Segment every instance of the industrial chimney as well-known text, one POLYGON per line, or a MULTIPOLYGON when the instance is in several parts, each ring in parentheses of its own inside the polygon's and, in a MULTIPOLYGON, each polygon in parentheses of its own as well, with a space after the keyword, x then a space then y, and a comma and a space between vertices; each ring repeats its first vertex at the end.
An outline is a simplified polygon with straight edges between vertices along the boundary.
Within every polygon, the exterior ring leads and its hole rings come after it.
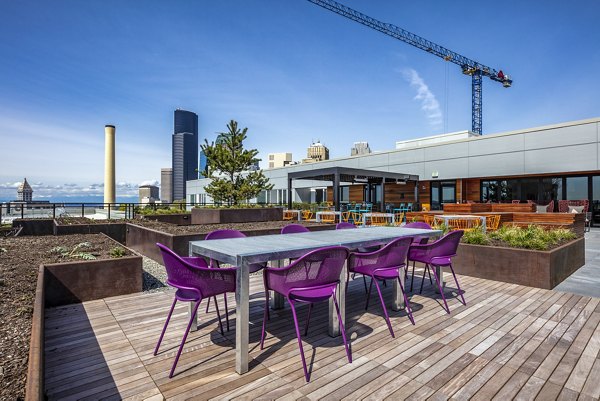
POLYGON ((115 203, 116 199, 115 198, 115 126, 111 125, 105 125, 105 162, 104 185, 104 203, 115 203))

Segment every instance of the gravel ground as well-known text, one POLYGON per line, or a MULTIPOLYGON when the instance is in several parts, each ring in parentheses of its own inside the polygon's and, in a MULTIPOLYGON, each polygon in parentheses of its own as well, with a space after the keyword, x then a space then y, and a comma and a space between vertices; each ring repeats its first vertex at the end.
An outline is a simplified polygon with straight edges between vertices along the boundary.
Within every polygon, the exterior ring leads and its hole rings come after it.
POLYGON ((167 288, 166 282, 167 278, 166 271, 164 266, 147 257, 143 256, 143 291, 154 292, 163 290, 167 288))

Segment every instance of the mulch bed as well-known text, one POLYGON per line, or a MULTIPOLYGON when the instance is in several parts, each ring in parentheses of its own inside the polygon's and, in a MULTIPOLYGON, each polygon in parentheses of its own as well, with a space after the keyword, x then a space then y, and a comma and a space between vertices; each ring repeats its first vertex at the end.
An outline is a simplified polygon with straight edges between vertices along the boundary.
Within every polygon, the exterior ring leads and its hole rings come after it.
POLYGON ((300 224, 306 226, 322 225, 323 223, 310 222, 306 221, 272 221, 262 222, 240 223, 214 224, 188 225, 182 226, 154 221, 141 219, 139 220, 130 220, 131 223, 155 230, 171 234, 204 234, 215 230, 228 229, 234 229, 242 231, 261 229, 271 229, 275 228, 279 229, 290 224, 300 224))
MULTIPOLYGON (((25 395, 25 386, 28 358, 32 314, 39 265, 44 264, 80 260, 62 257, 58 255, 49 253, 51 249, 58 246, 66 247, 71 251, 75 245, 84 242, 89 242, 92 246, 82 251, 93 254, 98 259, 109 259, 111 250, 116 247, 115 242, 100 234, 91 234, 85 235, 77 234, 66 236, 33 236, 0 238, 0 384, 0 400, 8 400, 23 399, 25 395)), ((132 255, 127 249, 123 248, 127 256, 132 255)))

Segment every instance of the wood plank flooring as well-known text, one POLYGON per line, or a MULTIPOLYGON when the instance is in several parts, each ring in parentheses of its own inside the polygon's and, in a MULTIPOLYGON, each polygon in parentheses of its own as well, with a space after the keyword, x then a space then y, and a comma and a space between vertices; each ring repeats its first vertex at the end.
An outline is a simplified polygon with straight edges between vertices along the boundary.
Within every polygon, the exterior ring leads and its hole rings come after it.
MULTIPOLYGON (((302 340, 312 380, 305 382, 289 306, 280 311, 272 311, 264 351, 259 347, 264 301, 261 276, 251 277, 250 334, 250 371, 243 375, 236 374, 234 368, 234 296, 228 298, 231 331, 221 335, 213 304, 207 314, 204 305, 200 306, 200 330, 189 335, 173 379, 168 374, 187 322, 187 305, 181 304, 176 308, 159 353, 154 357, 153 350, 172 301, 172 291, 122 296, 46 310, 46 365, 45 388, 49 399, 116 399, 157 400, 254 399, 441 400, 509 400, 600 399, 600 299, 462 276, 458 278, 465 292, 467 307, 458 302, 451 274, 445 274, 451 314, 446 314, 441 305, 441 299, 426 279, 424 293, 410 296, 416 325, 412 325, 404 312, 389 311, 396 338, 390 337, 377 296, 373 293, 368 311, 364 310, 365 296, 362 278, 351 282, 347 302, 347 333, 351 343, 353 362, 348 364, 341 339, 327 336, 327 304, 315 305, 308 334, 302 340)), ((300 325, 305 322, 307 307, 299 307, 300 325)), ((384 297, 391 304, 391 285, 384 289, 384 297)), ((416 273, 415 290, 421 285, 416 273)))

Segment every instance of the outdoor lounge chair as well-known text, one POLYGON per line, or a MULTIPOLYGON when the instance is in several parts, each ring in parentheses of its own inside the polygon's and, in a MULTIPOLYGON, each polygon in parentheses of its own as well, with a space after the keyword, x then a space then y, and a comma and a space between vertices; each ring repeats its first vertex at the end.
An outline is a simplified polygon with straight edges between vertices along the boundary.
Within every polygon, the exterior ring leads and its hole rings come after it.
POLYGON ((268 319, 267 311, 269 306, 269 291, 273 290, 285 297, 290 305, 306 381, 311 380, 306 364, 296 310, 296 303, 309 303, 308 315, 303 335, 307 335, 313 303, 325 301, 332 298, 336 309, 348 361, 352 362, 351 352, 348 346, 344 327, 335 293, 339 284, 339 278, 348 254, 348 248, 337 246, 318 249, 308 253, 293 262, 289 265, 281 268, 266 268, 263 275, 265 292, 265 308, 260 345, 263 350, 266 331, 266 323, 268 319))
POLYGON ((168 378, 172 378, 177 364, 192 324, 195 319, 199 305, 203 299, 215 298, 216 310, 221 333, 224 334, 221 318, 215 296, 235 291, 236 273, 236 268, 223 268, 219 269, 209 268, 204 258, 194 258, 180 257, 167 247, 157 242, 162 255, 167 273, 167 284, 177 289, 169 312, 153 354, 157 355, 159 348, 176 305, 177 301, 194 303, 193 311, 182 339, 168 378))

